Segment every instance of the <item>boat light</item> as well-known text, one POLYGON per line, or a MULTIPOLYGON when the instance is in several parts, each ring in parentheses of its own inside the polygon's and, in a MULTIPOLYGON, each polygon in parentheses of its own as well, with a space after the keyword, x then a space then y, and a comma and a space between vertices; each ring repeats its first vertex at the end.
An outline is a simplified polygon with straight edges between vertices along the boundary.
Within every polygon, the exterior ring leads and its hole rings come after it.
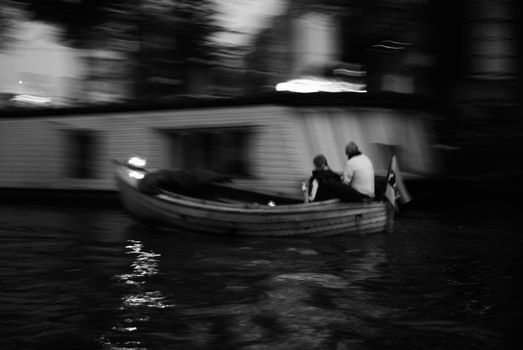
POLYGON ((133 171, 129 171, 129 177, 139 180, 143 179, 145 175, 143 174, 145 173, 137 171, 131 170, 133 171))
POLYGON ((146 159, 143 158, 138 156, 133 156, 128 160, 128 164, 135 167, 140 168, 142 168, 146 166, 146 159))
POLYGON ((269 206, 274 207, 275 206, 275 202, 274 201, 270 201, 266 204, 269 206))

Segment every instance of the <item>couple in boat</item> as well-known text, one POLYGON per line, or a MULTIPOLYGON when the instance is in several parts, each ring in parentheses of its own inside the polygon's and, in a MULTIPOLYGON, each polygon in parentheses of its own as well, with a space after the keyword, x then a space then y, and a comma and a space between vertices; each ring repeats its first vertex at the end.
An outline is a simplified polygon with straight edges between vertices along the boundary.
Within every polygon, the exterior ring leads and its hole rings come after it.
POLYGON ((341 176, 330 169, 326 158, 323 154, 318 155, 313 159, 314 169, 308 183, 307 201, 315 201, 320 201, 337 198, 345 202, 359 202, 372 200, 374 198, 375 190, 374 168, 369 158, 359 150, 357 144, 351 141, 345 148, 345 152, 348 159, 341 176))
MULTIPOLYGON (((344 149, 348 159, 341 176, 330 169, 325 155, 317 155, 313 161, 315 168, 309 181, 306 196, 306 202, 319 201, 337 198, 344 202, 358 202, 373 200, 375 191, 374 169, 372 163, 368 157, 360 151, 356 143, 350 141, 344 149)), ((141 192, 149 194, 157 194, 165 191, 202 198, 206 196, 212 183, 227 182, 231 180, 227 177, 214 172, 205 170, 191 171, 164 169, 148 173, 139 183, 138 188, 141 192)))

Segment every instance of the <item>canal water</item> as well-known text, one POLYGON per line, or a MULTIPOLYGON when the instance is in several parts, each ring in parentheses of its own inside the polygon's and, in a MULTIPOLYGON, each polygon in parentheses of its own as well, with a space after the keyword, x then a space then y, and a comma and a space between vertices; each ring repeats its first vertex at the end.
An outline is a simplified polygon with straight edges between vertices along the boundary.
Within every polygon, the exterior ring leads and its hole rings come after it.
POLYGON ((258 238, 216 237, 150 228, 137 224, 117 207, 78 207, 18 204, 0 206, 0 349, 335 349, 515 349, 522 313, 521 297, 523 291, 518 274, 523 266, 521 257, 522 237, 515 218, 501 219, 493 215, 468 215, 409 209, 400 214, 393 233, 360 237, 296 238, 258 238))

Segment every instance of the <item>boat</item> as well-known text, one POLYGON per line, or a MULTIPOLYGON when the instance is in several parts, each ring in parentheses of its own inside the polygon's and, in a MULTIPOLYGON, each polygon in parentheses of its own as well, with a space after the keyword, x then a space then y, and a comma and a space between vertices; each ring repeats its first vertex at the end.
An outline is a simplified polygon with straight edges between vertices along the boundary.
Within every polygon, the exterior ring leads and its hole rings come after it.
POLYGON ((354 203, 341 202, 337 199, 309 203, 295 198, 286 198, 264 192, 257 192, 237 186, 232 183, 211 183, 206 186, 206 196, 191 196, 161 189, 156 193, 146 193, 140 189, 140 183, 149 171, 144 166, 146 162, 140 160, 137 167, 135 158, 127 162, 117 162, 115 174, 121 200, 125 209, 141 222, 202 233, 221 235, 262 236, 319 236, 342 235, 361 235, 384 232, 390 230, 392 224, 394 212, 390 203, 385 200, 354 203))

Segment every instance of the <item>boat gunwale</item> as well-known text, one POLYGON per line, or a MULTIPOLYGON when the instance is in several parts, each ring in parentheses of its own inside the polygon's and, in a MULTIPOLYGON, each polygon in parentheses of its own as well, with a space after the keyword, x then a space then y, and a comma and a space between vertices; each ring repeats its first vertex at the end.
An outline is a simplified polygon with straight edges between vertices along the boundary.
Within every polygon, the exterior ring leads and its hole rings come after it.
MULTIPOLYGON (((118 176, 120 180, 126 187, 144 197, 182 206, 197 209, 217 212, 245 214, 304 214, 322 211, 327 209, 340 210, 351 210, 362 211, 369 209, 378 208, 387 204, 383 201, 359 202, 342 202, 338 199, 333 199, 317 202, 289 204, 274 206, 263 206, 259 204, 252 204, 248 203, 242 204, 234 204, 208 200, 186 196, 167 191, 162 191, 162 193, 157 195, 151 195, 141 192, 128 181, 122 178, 122 172, 118 172, 118 176)), ((123 165, 120 168, 128 168, 123 165)), ((357 213, 352 214, 357 216, 357 213)))

